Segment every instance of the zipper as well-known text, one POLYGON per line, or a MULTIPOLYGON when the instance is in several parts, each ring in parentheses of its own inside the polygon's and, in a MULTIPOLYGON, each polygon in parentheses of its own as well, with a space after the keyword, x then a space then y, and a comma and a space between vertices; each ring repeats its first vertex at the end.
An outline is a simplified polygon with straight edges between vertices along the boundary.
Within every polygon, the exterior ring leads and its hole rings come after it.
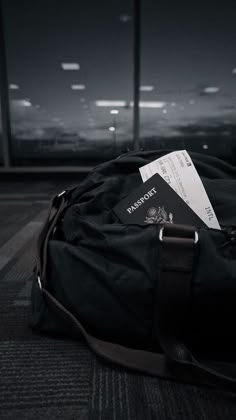
POLYGON ((236 229, 235 227, 231 227, 230 229, 229 227, 228 235, 230 242, 234 244, 235 242, 236 244, 236 229))
POLYGON ((230 244, 233 245, 235 245, 236 243, 236 227, 225 227, 221 230, 225 233, 227 240, 221 247, 223 247, 230 244))

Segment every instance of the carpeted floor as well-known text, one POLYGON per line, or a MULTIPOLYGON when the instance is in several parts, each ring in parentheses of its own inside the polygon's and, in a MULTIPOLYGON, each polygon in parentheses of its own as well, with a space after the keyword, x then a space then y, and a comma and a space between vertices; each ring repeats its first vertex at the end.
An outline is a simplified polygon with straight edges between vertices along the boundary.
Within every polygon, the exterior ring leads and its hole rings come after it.
POLYGON ((93 355, 83 342, 56 339, 33 334, 28 326, 30 306, 30 293, 34 260, 35 238, 45 216, 49 196, 55 191, 59 192, 58 186, 49 183, 39 184, 35 183, 33 188, 24 190, 15 184, 0 186, 0 419, 36 420, 40 419, 47 420, 59 419, 72 420, 151 420, 155 419, 166 420, 232 420, 236 420, 236 397, 229 393, 170 382, 156 378, 135 374, 116 367, 112 368, 93 355))

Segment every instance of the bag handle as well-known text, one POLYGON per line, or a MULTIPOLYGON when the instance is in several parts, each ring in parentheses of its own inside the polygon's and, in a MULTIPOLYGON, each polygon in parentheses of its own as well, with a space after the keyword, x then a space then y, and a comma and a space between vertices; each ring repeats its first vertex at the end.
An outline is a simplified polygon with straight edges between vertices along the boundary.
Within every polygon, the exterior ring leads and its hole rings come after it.
POLYGON ((57 195, 53 196, 53 197, 49 204, 47 217, 42 227, 38 237, 36 251, 36 265, 35 270, 38 280, 40 276, 40 283, 44 279, 46 275, 47 255, 47 246, 49 239, 54 232, 57 227, 57 224, 66 208, 68 207, 68 203, 72 192, 74 191, 75 187, 69 190, 64 190, 57 195))
POLYGON ((192 275, 198 240, 198 235, 194 227, 178 225, 166 225, 160 229, 159 236, 161 244, 160 272, 157 290, 156 321, 158 328, 158 340, 164 352, 170 361, 192 368, 202 374, 206 374, 214 379, 222 381, 229 384, 236 385, 236 376, 230 376, 222 372, 222 368, 218 370, 201 361, 197 360, 185 344, 177 338, 184 333, 183 329, 188 312, 189 299, 191 291, 191 285, 192 275))
MULTIPOLYGON (((48 241, 63 213, 69 204, 68 199, 72 190, 68 190, 53 198, 49 208, 49 213, 38 239, 36 275, 38 287, 49 307, 68 323, 73 326, 76 332, 84 337, 88 345, 95 353, 108 361, 113 362, 130 369, 151 375, 163 377, 169 379, 180 380, 189 383, 196 383, 203 384, 203 378, 205 385, 227 388, 234 391, 236 383, 235 379, 221 374, 216 371, 196 363, 192 355, 189 359, 190 353, 183 344, 175 341, 167 335, 163 333, 162 326, 165 326, 160 321, 159 325, 160 331, 159 338, 164 354, 155 353, 147 351, 132 349, 113 343, 101 340, 89 334, 77 318, 54 297, 46 288, 46 277, 47 255, 48 241), (197 366, 199 375, 194 378, 190 369, 197 366), (180 365, 185 365, 188 369, 180 369, 180 365), (174 363, 168 363, 168 359, 174 363)), ((193 258, 190 251, 182 264, 177 263, 178 269, 175 274, 179 273, 177 281, 182 278, 184 272, 189 273, 186 277, 185 286, 189 281, 189 275, 192 271, 193 258)), ((190 238, 192 231, 188 226, 184 233, 188 232, 188 237, 184 238, 182 233, 182 243, 188 244, 192 242, 190 238)), ((159 290, 162 295, 163 291, 164 279, 163 272, 160 275, 160 285, 159 290)), ((163 243, 163 227, 161 227, 159 236, 163 243)), ((164 311, 161 311, 162 315, 160 319, 163 321, 164 311)), ((172 243, 176 245, 176 238, 172 243)), ((195 235, 195 243, 197 239, 197 235, 195 235)), ((169 292, 172 288, 168 288, 169 292)))

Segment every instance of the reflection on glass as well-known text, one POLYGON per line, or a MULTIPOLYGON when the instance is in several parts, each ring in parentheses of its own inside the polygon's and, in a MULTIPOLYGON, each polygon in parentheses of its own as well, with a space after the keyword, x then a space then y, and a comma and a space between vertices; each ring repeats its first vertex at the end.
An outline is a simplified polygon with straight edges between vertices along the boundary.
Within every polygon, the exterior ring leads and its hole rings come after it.
POLYGON ((165 103, 164 107, 155 108, 142 108, 140 112, 142 145, 146 148, 184 148, 228 158, 236 148, 236 83, 235 26, 236 3, 232 1, 213 3, 201 0, 193 2, 182 1, 172 2, 170 7, 169 3, 152 0, 144 0, 142 4, 142 39, 141 62, 141 85, 140 89, 141 101, 159 101, 165 103))
POLYGON ((18 164, 24 163, 28 160, 53 160, 57 163, 87 163, 111 158, 128 149, 132 140, 132 122, 133 110, 130 104, 133 95, 132 68, 132 24, 132 0, 123 0, 114 3, 107 0, 96 2, 92 0, 61 2, 43 0, 39 2, 10 0, 4 0, 3 4, 11 113, 12 149, 14 160, 18 164), (111 112, 118 109, 118 113, 111 112), (116 128, 112 132, 111 127, 116 128))

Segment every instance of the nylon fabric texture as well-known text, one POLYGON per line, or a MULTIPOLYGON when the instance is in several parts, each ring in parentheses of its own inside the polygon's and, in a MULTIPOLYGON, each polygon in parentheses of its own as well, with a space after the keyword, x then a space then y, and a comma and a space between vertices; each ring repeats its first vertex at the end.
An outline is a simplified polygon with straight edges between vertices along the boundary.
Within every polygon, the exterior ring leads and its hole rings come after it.
MULTIPOLYGON (((138 168, 168 153, 170 151, 152 151, 127 154, 99 166, 77 187, 71 192, 71 198, 56 232, 50 239, 48 245, 47 290, 67 308, 77 318, 90 334, 101 339, 120 344, 136 349, 160 352, 160 347, 156 339, 158 335, 155 311, 157 303, 156 291, 159 278, 160 250, 159 225, 122 225, 111 209, 142 182, 138 168)), ((214 361, 236 361, 235 332, 234 321, 236 317, 236 249, 234 233, 236 229, 236 169, 228 164, 213 157, 190 153, 191 157, 203 183, 221 226, 222 231, 206 228, 198 228, 199 239, 192 278, 189 305, 189 312, 184 328, 184 339, 195 353, 214 361)), ((32 292, 32 314, 31 325, 36 331, 76 336, 73 329, 69 330, 66 323, 51 312, 34 284, 32 292)))

